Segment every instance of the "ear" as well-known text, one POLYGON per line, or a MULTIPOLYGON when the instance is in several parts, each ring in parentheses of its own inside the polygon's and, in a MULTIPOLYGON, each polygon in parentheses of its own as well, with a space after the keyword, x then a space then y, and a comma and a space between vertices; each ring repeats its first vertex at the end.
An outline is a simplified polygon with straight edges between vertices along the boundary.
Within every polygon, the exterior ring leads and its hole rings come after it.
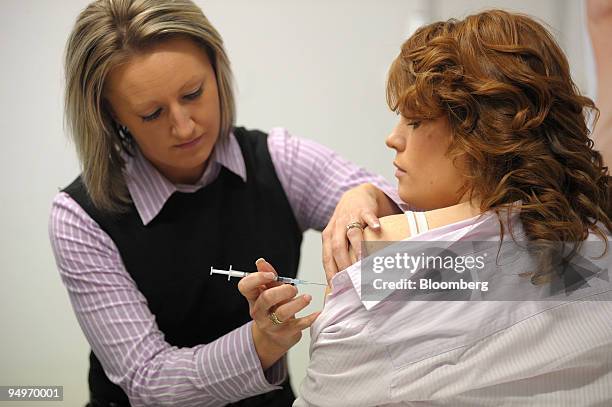
POLYGON ((118 126, 122 126, 117 116, 108 99, 104 98, 103 99, 102 104, 104 109, 115 123, 117 123, 118 126))

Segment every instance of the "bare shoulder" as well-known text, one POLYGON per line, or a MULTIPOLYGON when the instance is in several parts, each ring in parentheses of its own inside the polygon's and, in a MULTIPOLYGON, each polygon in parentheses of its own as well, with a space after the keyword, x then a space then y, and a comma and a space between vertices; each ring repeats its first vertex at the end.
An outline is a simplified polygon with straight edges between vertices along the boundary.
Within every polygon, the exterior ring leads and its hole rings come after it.
POLYGON ((381 226, 380 230, 375 230, 368 228, 364 229, 364 241, 395 241, 402 240, 409 237, 409 232, 408 223, 405 214, 398 214, 383 217, 379 219, 381 226))
MULTIPOLYGON (((366 256, 370 255, 375 252, 382 249, 380 243, 377 244, 373 242, 393 242, 402 240, 410 236, 409 232, 408 223, 405 214, 399 214, 397 215, 390 215, 379 219, 381 226, 380 230, 375 230, 368 228, 364 229, 364 241, 363 254, 366 256)), ((384 247, 389 244, 383 244, 384 247)))

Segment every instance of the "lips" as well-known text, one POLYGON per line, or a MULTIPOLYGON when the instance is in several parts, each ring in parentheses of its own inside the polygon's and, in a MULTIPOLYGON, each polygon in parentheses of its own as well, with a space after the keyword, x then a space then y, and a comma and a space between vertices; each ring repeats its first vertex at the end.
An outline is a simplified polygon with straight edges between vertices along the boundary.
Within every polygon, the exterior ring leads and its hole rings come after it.
POLYGON ((406 171, 398 165, 398 164, 394 162, 393 164, 396 168, 395 176, 398 177, 399 177, 406 174, 406 171))
POLYGON ((195 145, 201 140, 203 136, 199 136, 197 137, 184 143, 179 144, 175 145, 175 147, 180 148, 187 148, 195 145))

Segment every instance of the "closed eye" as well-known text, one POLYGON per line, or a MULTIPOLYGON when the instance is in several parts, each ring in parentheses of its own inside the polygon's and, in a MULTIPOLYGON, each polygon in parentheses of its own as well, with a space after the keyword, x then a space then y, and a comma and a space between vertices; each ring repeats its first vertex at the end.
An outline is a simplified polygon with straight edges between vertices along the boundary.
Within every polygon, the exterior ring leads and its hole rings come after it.
POLYGON ((185 99, 190 100, 194 100, 201 96, 203 91, 203 87, 201 86, 194 92, 184 96, 185 99))
MULTIPOLYGON (((203 92, 203 86, 200 86, 196 91, 189 94, 183 96, 183 98, 190 101, 198 99, 202 94, 203 92)), ((160 116, 162 108, 160 108, 156 110, 156 111, 149 115, 141 117, 144 122, 148 122, 156 119, 160 116)))
POLYGON ((160 115, 161 111, 161 107, 160 109, 158 109, 153 113, 149 115, 141 117, 143 118, 141 119, 145 122, 151 121, 156 119, 160 115))

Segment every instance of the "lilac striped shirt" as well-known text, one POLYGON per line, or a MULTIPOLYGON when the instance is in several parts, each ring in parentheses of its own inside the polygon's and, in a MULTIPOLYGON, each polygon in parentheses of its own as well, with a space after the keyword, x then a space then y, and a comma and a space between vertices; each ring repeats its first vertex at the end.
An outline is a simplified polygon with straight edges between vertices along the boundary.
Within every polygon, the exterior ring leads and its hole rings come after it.
MULTIPOLYGON (((186 406, 221 405, 276 389, 287 376, 286 357, 282 359, 264 373, 254 347, 250 322, 208 344, 187 348, 177 348, 167 343, 157 325, 144 297, 125 268, 117 248, 110 238, 68 194, 60 192, 53 201, 49 226, 50 237, 58 268, 80 325, 92 349, 102 364, 109 379, 123 388, 133 406, 182 404, 186 406)), ((268 143, 269 151, 279 179, 301 228, 322 230, 330 219, 336 204, 344 191, 359 184, 369 182, 379 187, 396 202, 401 203, 394 189, 381 177, 373 175, 345 160, 329 149, 311 141, 293 137, 285 129, 277 128, 269 132, 268 143)), ((174 185, 159 173, 139 152, 127 161, 124 173, 128 188, 142 222, 146 225, 154 218, 174 191, 193 192, 211 183, 217 176, 222 165, 246 180, 245 164, 238 143, 233 135, 218 142, 212 154, 210 162, 198 183, 194 185, 174 185)))

